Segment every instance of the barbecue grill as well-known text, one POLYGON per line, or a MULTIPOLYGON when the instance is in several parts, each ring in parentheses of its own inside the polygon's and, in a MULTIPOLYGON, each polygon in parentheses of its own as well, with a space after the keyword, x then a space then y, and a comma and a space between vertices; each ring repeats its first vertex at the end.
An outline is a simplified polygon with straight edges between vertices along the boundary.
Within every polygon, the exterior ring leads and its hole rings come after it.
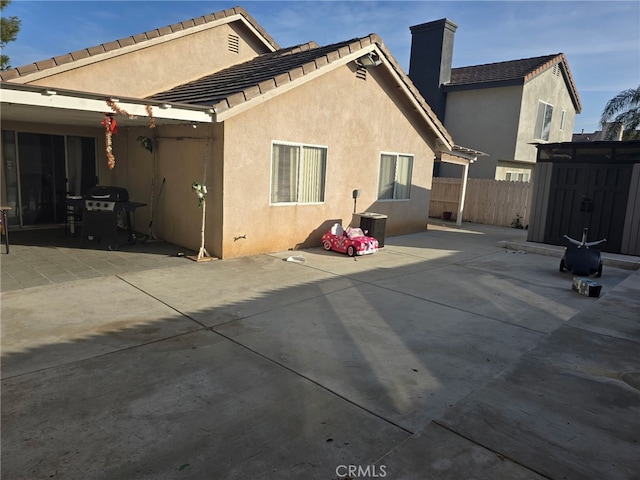
POLYGON ((86 239, 91 238, 100 242, 104 239, 109 242, 108 246, 111 251, 125 244, 135 244, 136 240, 131 221, 130 215, 135 209, 147 205, 143 203, 130 202, 128 192, 125 188, 112 186, 96 186, 91 188, 86 192, 84 200, 84 210, 82 224, 82 245, 86 239), (124 243, 118 244, 118 228, 127 230, 128 236, 124 243))

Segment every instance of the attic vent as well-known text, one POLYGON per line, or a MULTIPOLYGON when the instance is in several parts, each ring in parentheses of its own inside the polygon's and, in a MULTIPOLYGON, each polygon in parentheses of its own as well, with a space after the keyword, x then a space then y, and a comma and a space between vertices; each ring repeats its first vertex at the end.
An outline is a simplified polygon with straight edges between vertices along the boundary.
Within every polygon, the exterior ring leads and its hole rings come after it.
POLYGON ((233 34, 229 34, 228 39, 228 48, 230 52, 235 53, 239 53, 239 38, 238 36, 233 34))
POLYGON ((356 76, 358 79, 365 80, 366 82, 367 74, 367 70, 365 67, 361 66, 359 66, 356 71, 356 76))
POLYGON ((561 72, 560 73, 560 68, 559 64, 556 64, 553 68, 553 74, 556 76, 560 76, 561 72))

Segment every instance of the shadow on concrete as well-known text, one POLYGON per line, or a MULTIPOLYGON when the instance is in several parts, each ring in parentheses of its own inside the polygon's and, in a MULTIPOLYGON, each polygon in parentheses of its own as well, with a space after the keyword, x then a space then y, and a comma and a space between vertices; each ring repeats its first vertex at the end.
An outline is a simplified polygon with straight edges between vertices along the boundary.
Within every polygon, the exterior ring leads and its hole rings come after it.
MULTIPOLYGON (((50 228, 41 228, 10 230, 9 235, 11 247, 18 246, 23 246, 49 248, 61 248, 109 251, 109 242, 96 240, 82 240, 79 232, 75 235, 69 232, 63 227, 52 227, 50 228)), ((117 250, 162 255, 175 254, 177 250, 182 248, 160 240, 146 241, 146 236, 135 232, 135 241, 130 243, 127 232, 123 230, 118 232, 117 242, 111 242, 118 246, 117 250)))
POLYGON ((342 219, 331 219, 325 221, 318 227, 313 230, 303 242, 296 244, 295 250, 313 248, 320 244, 323 235, 328 232, 335 223, 339 223, 342 224, 342 219))
POLYGON ((122 244, 117 250, 111 251, 106 243, 87 242, 81 247, 79 238, 66 234, 63 228, 29 230, 10 232, 10 253, 1 252, 1 269, 2 279, 0 287, 3 292, 70 281, 83 280, 104 276, 168 267, 182 263, 184 259, 176 256, 180 252, 185 256, 195 253, 164 241, 138 242, 134 244, 122 244))
MULTIPOLYGON (((391 238, 383 252, 356 260, 316 248, 304 251, 305 264, 284 262, 290 252, 199 264, 189 262, 172 267, 3 293, 2 301, 2 374, 3 474, 10 478, 45 478, 59 475, 68 478, 335 478, 338 465, 374 465, 466 397, 484 387, 575 314, 597 302, 570 291, 570 278, 557 272, 553 258, 512 254, 496 248, 494 242, 474 245, 483 233, 446 230, 391 238)), ((492 467, 492 475, 520 467, 530 479, 541 469, 531 444, 524 462, 515 451, 492 467)), ((605 294, 629 274, 613 270, 603 278, 605 294)), ((574 465, 557 462, 546 475, 572 476, 574 465)), ((437 473, 437 468, 426 460, 415 472, 437 473)), ((546 439, 539 437, 539 459, 545 456, 546 439)), ((494 445, 485 454, 501 453, 494 445)), ((400 478, 387 469, 386 478, 400 478)))

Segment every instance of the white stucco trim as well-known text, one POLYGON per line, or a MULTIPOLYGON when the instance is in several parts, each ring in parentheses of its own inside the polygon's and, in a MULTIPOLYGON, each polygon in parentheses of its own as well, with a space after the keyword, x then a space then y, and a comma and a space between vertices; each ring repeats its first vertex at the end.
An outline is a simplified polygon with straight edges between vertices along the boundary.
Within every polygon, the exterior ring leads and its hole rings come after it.
MULTIPOLYGON (((0 89, 0 99, 3 120, 21 120, 11 118, 11 107, 15 105, 39 108, 56 109, 63 111, 71 111, 103 114, 110 111, 107 101, 110 97, 102 95, 92 95, 42 87, 28 86, 22 85, 18 88, 13 88, 12 84, 5 82, 0 89)), ((165 102, 158 102, 134 101, 130 99, 123 100, 112 98, 118 106, 133 116, 147 120, 148 116, 146 106, 151 105, 153 115, 156 121, 169 120, 173 123, 180 122, 210 123, 213 115, 205 108, 191 109, 173 105, 168 108, 162 108, 170 105, 165 102)))

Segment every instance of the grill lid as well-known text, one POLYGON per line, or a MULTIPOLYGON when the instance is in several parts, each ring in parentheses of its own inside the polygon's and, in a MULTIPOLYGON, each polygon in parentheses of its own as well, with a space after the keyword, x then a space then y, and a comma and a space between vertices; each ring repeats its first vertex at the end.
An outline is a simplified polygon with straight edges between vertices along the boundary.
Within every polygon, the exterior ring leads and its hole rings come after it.
POLYGON ((129 195, 127 190, 123 187, 111 186, 95 186, 88 189, 85 195, 86 200, 87 199, 103 200, 117 202, 125 202, 129 201, 129 195))

